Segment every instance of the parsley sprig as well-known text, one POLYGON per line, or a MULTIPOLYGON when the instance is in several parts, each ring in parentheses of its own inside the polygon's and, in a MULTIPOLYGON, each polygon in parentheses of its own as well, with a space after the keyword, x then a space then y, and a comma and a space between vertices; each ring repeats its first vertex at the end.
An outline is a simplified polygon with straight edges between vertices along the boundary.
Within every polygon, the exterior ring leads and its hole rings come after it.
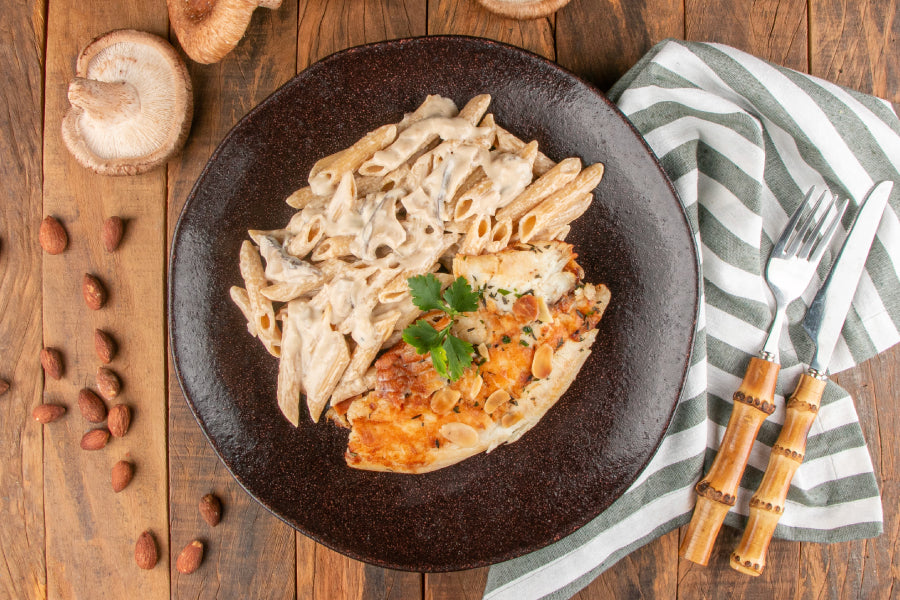
POLYGON ((428 321, 421 319, 410 325, 403 332, 403 340, 415 348, 418 354, 424 355, 430 352, 433 365, 438 374, 453 381, 459 379, 465 369, 471 365, 474 351, 472 344, 452 335, 450 330, 459 314, 478 310, 478 295, 463 276, 458 278, 441 294, 441 282, 432 273, 409 278, 408 283, 414 304, 423 311, 439 310, 449 315, 451 321, 439 331, 428 321))

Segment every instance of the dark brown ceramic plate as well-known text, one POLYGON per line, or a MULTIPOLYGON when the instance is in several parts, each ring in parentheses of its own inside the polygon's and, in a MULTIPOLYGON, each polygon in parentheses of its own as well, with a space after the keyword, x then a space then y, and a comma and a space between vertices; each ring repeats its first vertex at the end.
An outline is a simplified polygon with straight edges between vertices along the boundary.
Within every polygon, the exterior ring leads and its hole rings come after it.
POLYGON ((327 58, 298 75, 247 115, 218 147, 188 198, 177 227, 170 258, 169 331, 178 377, 198 422, 226 466, 251 495, 283 520, 321 543, 349 556, 385 567, 421 571, 457 570, 486 565, 531 552, 572 532, 607 508, 633 482, 656 450, 670 419, 687 370, 698 302, 697 256, 683 209, 669 181, 638 134, 600 92, 548 61, 505 45, 474 38, 432 37, 382 43, 351 49, 327 58), (613 295, 590 358, 570 390, 533 430, 516 443, 427 475, 357 472, 343 463, 347 433, 326 422, 315 425, 307 418, 296 430, 280 414, 275 401, 277 363, 247 331, 242 316, 229 299, 229 286, 241 283, 237 257, 247 230, 282 227, 293 212, 282 200, 302 184, 315 159, 344 148, 376 126, 398 120, 432 92, 450 97, 459 104, 480 92, 490 92, 497 122, 526 140, 535 139, 552 159, 578 155, 587 163, 603 161, 607 170, 590 211, 574 224, 569 240, 574 243, 589 282, 607 282, 613 295))

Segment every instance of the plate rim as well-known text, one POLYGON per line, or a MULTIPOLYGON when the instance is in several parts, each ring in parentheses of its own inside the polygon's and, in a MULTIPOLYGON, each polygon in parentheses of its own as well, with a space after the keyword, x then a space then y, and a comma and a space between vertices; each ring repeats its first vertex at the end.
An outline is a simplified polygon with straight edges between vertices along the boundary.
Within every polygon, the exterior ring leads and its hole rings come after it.
POLYGON ((474 36, 446 34, 405 37, 352 46, 330 54, 314 62, 287 80, 237 120, 216 146, 185 198, 172 234, 166 273, 166 323, 168 347, 177 381, 183 397, 194 419, 216 456, 231 476, 252 499, 285 524, 316 542, 353 559, 380 567, 399 571, 437 573, 466 570, 494 565, 546 548, 579 530, 608 510, 641 475, 655 456, 665 438, 686 385, 693 355, 702 296, 702 275, 699 250, 685 206, 673 183, 644 137, 618 107, 595 85, 551 60, 529 50, 499 41, 474 36), (260 112, 274 99, 286 93, 293 82, 308 72, 318 70, 348 54, 386 47, 398 47, 418 43, 428 44, 433 41, 459 41, 521 54, 538 61, 564 77, 573 79, 615 112, 636 138, 649 156, 679 208, 681 223, 689 235, 695 284, 692 288, 694 298, 688 349, 681 370, 680 383, 663 429, 651 452, 632 478, 622 483, 614 495, 616 499, 591 517, 574 523, 567 531, 521 550, 511 550, 488 559, 437 565, 424 570, 362 554, 334 543, 297 526, 249 489, 243 478, 233 470, 198 414, 198 410, 187 390, 179 358, 175 351, 174 298, 174 269, 178 254, 177 245, 188 208, 206 178, 214 162, 242 126, 260 112))

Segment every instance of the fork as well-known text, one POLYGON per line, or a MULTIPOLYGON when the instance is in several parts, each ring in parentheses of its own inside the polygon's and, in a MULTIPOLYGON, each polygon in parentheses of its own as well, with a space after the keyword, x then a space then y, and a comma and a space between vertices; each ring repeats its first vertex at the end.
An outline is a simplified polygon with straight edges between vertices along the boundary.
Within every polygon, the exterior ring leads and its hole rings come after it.
POLYGON ((741 384, 733 397, 733 409, 721 444, 708 474, 696 485, 697 499, 692 518, 679 551, 680 556, 699 564, 706 565, 724 518, 735 503, 737 489, 746 466, 753 443, 762 424, 774 411, 774 394, 779 370, 778 353, 779 340, 786 318, 786 309, 806 288, 834 234, 848 204, 846 200, 838 206, 836 197, 827 190, 821 193, 814 205, 815 188, 811 188, 790 219, 772 251, 766 266, 766 281, 775 299, 775 310, 765 343, 757 357, 751 358, 741 384))

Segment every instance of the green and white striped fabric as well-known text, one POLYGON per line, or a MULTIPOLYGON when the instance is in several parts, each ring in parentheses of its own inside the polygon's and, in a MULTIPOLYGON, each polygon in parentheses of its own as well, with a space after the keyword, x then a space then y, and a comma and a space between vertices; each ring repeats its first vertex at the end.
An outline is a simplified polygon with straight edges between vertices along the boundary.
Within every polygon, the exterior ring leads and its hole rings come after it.
MULTIPOLYGON (((628 553, 689 521, 694 501, 693 485, 710 466, 731 412, 731 399, 740 382, 749 358, 761 349, 774 305, 762 276, 769 252, 789 217, 812 185, 826 187, 851 200, 845 227, 873 183, 885 179, 900 181, 900 122, 889 103, 770 63, 722 45, 666 41, 654 47, 608 94, 645 137, 675 185, 690 219, 702 257, 704 297, 691 369, 673 421, 654 459, 622 498, 589 524, 550 547, 491 568, 485 592, 487 600, 567 599, 628 553)), ((776 536, 793 540, 832 542, 876 536, 882 532, 882 508, 873 468, 851 397, 830 381, 809 438, 807 457, 794 478, 776 536)), ((900 341, 900 186, 896 186, 880 228, 831 365, 831 372, 847 369, 900 341)), ((791 392, 814 348, 798 323, 824 277, 846 230, 840 231, 807 292, 789 308, 790 327, 781 340, 782 369, 776 399, 778 407, 760 430, 734 509, 724 523, 742 528, 749 500, 760 481, 784 416, 784 394, 791 392)))

